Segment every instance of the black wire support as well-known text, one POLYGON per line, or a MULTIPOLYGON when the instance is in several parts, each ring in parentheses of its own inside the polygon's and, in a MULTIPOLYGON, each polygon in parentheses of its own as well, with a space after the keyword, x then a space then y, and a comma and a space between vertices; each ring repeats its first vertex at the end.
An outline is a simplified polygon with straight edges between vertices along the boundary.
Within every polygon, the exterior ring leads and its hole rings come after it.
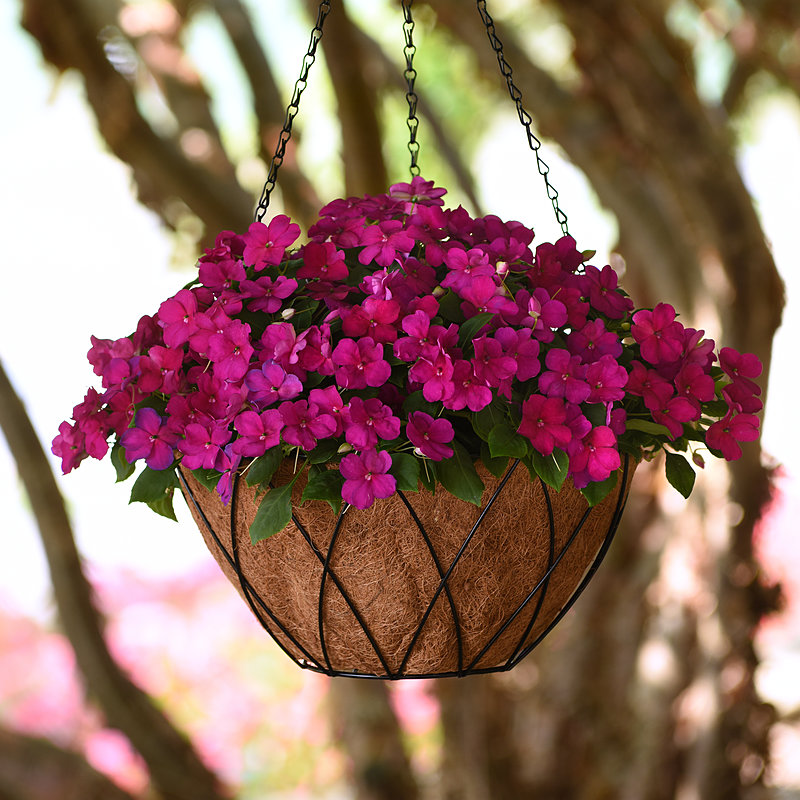
POLYGON ((420 168, 418 164, 418 158, 420 146, 417 140, 417 134, 419 123, 416 113, 417 109, 418 98, 414 88, 417 75, 413 62, 417 50, 413 40, 414 24, 411 8, 413 0, 402 0, 402 8, 404 17, 403 28, 405 41, 404 52, 406 67, 403 74, 407 84, 406 99, 409 110, 407 121, 409 132, 408 148, 410 155, 410 172, 412 176, 420 176, 420 168))
POLYGON ((287 146, 291 138, 293 122, 299 110, 300 99, 307 86, 309 73, 316 59, 316 51, 323 34, 323 27, 326 18, 331 9, 330 0, 321 0, 318 10, 316 21, 311 33, 308 49, 303 59, 299 77, 295 84, 291 100, 287 108, 284 122, 274 154, 270 164, 267 178, 257 205, 254 217, 255 221, 262 221, 269 206, 271 194, 275 187, 279 170, 284 160, 287 146))
POLYGON ((567 214, 559 206, 559 194, 550 180, 550 167, 542 158, 540 152, 542 143, 532 131, 532 117, 523 106, 522 99, 522 93, 513 80, 513 71, 505 56, 502 43, 497 33, 494 21, 487 9, 486 0, 477 0, 477 7, 487 33, 491 46, 495 53, 502 75, 506 82, 509 94, 515 105, 520 122, 525 129, 529 146, 536 158, 537 169, 544 182, 547 195, 552 205, 557 222, 565 236, 569 235, 567 214))
POLYGON ((455 677, 509 671, 528 655, 566 614, 591 580, 608 551, 620 521, 627 498, 631 458, 625 455, 623 461, 613 513, 598 551, 580 582, 551 621, 530 640, 545 602, 552 577, 562 561, 581 538, 581 533, 591 512, 588 508, 561 545, 557 546, 556 523, 550 490, 543 482, 539 481, 547 510, 547 540, 541 543, 549 548, 545 571, 526 592, 516 608, 492 630, 488 631, 480 650, 465 664, 462 621, 450 585, 450 577, 474 540, 481 535, 483 522, 506 487, 519 462, 513 462, 488 500, 447 568, 442 565, 430 536, 406 495, 398 493, 415 527, 422 537, 439 577, 439 582, 431 595, 399 663, 394 670, 362 613, 349 595, 345 583, 333 568, 334 554, 348 507, 344 506, 338 515, 326 553, 321 551, 296 515, 291 519, 322 567, 318 593, 318 643, 301 642, 270 608, 243 573, 239 553, 237 509, 236 497, 240 490, 240 477, 234 476, 230 506, 230 549, 226 548, 179 469, 178 474, 183 493, 237 579, 241 592, 260 624, 286 654, 301 668, 330 676, 390 680, 411 678, 455 677), (382 671, 376 673, 354 669, 337 669, 329 655, 326 640, 329 635, 325 623, 325 601, 330 584, 339 592, 380 663, 382 671), (451 614, 457 650, 456 669, 422 674, 406 672, 408 664, 436 603, 444 594, 451 614), (489 667, 478 666, 492 648, 520 617, 526 620, 523 631, 505 662, 489 667), (310 652, 319 645, 321 659, 310 652))

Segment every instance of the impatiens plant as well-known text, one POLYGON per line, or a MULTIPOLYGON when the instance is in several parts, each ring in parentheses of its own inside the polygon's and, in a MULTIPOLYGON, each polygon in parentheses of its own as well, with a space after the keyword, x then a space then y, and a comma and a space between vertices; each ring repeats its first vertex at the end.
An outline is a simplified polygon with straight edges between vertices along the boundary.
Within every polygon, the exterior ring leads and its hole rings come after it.
POLYGON ((304 245, 296 246, 301 229, 284 215, 252 224, 244 235, 224 230, 199 260, 198 278, 141 319, 134 334, 117 340, 93 339, 88 357, 103 390, 90 389, 52 443, 66 474, 86 458, 110 455, 120 481, 132 475, 139 460, 146 464, 133 485, 132 497, 171 517, 178 468, 189 471, 228 501, 235 472, 263 494, 251 535, 255 542, 277 532, 290 521, 292 485, 305 474, 304 500, 325 500, 339 513, 343 502, 360 510, 400 491, 443 491, 479 505, 487 472, 500 477, 514 458, 557 491, 568 477, 593 506, 614 489, 622 454, 648 460, 665 449, 667 479, 688 497, 705 451, 731 461, 741 456, 740 442, 757 439, 761 364, 755 356, 723 347, 718 356, 704 332, 683 326, 668 303, 637 311, 609 265, 597 269, 569 236, 531 249, 533 231, 491 215, 474 220, 463 208, 443 209, 443 190, 417 177, 381 195, 335 200, 323 208, 304 245))

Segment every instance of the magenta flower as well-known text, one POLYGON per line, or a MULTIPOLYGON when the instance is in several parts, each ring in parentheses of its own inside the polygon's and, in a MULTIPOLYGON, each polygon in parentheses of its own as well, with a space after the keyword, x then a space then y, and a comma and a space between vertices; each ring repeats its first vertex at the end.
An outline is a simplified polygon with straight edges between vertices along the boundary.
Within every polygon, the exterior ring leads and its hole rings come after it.
POLYGON ((245 264, 251 265, 257 270, 261 270, 267 266, 279 264, 283 258, 287 247, 294 243, 300 233, 300 228, 285 215, 276 215, 267 226, 261 222, 255 222, 250 225, 247 234, 243 235, 244 245, 243 257, 245 264))
POLYGON ((628 372, 610 355, 604 355, 598 360, 588 365, 586 369, 586 381, 590 388, 590 393, 587 399, 589 403, 607 403, 624 399, 624 388, 628 380, 628 372))
POLYGON ((247 410, 240 413, 236 418, 234 423, 236 429, 240 435, 231 445, 233 453, 241 456, 254 458, 262 455, 272 448, 279 444, 281 431, 283 424, 280 412, 276 409, 270 409, 259 413, 247 410))
POLYGON ((185 438, 177 445, 183 456, 181 462, 187 469, 214 469, 219 454, 231 438, 231 433, 226 422, 221 422, 214 419, 206 418, 206 419, 188 424, 184 432, 185 438))
POLYGON ((513 358, 517 364, 514 374, 517 380, 524 382, 539 374, 542 366, 539 359, 540 351, 540 342, 532 338, 532 331, 526 327, 518 330, 508 327, 503 327, 494 332, 494 338, 501 343, 504 354, 513 358))
POLYGON ((506 296, 504 288, 498 285, 493 278, 485 275, 479 275, 470 281, 457 292, 465 302, 461 303, 461 309, 465 317, 469 318, 479 313, 486 313, 499 314, 516 312, 516 303, 506 296))
POLYGON ((444 255, 444 262, 449 270, 441 284, 443 288, 451 288, 457 293, 463 295, 463 290, 467 288, 471 280, 479 276, 487 276, 491 279, 495 274, 495 269, 489 262, 487 254, 479 248, 474 248, 467 251, 456 248, 451 248, 444 255))
POLYGON ((534 393, 522 405, 522 420, 517 432, 528 438, 534 448, 544 455, 550 455, 557 446, 564 451, 572 438, 572 432, 566 424, 567 410, 563 400, 557 397, 545 397, 534 393))
POLYGON ((672 439, 680 437, 683 433, 683 424, 700 418, 700 410, 687 397, 677 396, 667 401, 661 408, 650 409, 654 421, 668 428, 672 439))
POLYGON ((669 304, 659 303, 652 311, 644 310, 637 311, 632 317, 631 335, 639 343, 643 359, 652 364, 662 364, 676 361, 681 355, 683 348, 683 335, 684 329, 681 323, 675 320, 676 313, 674 308, 669 304))
POLYGON ((303 248, 303 265, 298 269, 297 278, 318 279, 326 281, 343 281, 347 279, 349 271, 344 259, 344 253, 336 248, 332 242, 310 242, 303 248))
POLYGON ((84 447, 84 434, 77 426, 65 421, 59 425, 58 434, 53 440, 51 447, 51 452, 61 459, 62 474, 66 474, 79 465, 88 455, 84 447))
MULTIPOLYGON (((427 181, 420 176, 413 176, 410 183, 403 182, 394 184, 390 187, 389 194, 392 198, 408 201, 409 205, 422 204, 436 206, 441 206, 444 202, 441 198, 447 192, 443 188, 435 187, 433 181, 427 181)), ((405 213, 409 213, 409 207, 405 207, 405 213)))
POLYGON ((460 410, 467 407, 474 412, 480 411, 492 402, 492 390, 477 378, 470 362, 459 358, 454 362, 452 375, 450 379, 452 386, 452 394, 443 399, 443 403, 446 408, 453 410, 460 410))
POLYGON ((452 457, 454 450, 447 445, 452 442, 454 437, 454 430, 451 423, 447 420, 442 418, 435 419, 427 413, 420 411, 409 413, 406 428, 406 435, 419 453, 435 462, 452 457))
POLYGON ((639 361, 634 360, 631 365, 631 369, 626 387, 628 393, 642 396, 648 409, 662 408, 673 395, 674 391, 672 385, 656 371, 649 369, 639 361))
POLYGON ((513 377, 517 367, 517 363, 515 359, 505 353, 501 342, 496 339, 485 336, 473 340, 474 351, 475 355, 472 362, 476 378, 481 382, 491 387, 496 388, 505 380, 513 377))
POLYGON ((249 301, 246 308, 251 311, 263 311, 267 313, 274 313, 281 309, 284 300, 293 294, 299 285, 296 280, 283 276, 279 276, 273 281, 270 277, 264 276, 253 281, 249 280, 241 280, 240 291, 249 301))
POLYGON ((431 358, 421 358, 409 369, 409 378, 412 382, 421 384, 424 398, 431 403, 447 399, 452 393, 454 389, 452 381, 453 371, 453 364, 448 354, 441 349, 431 358))
POLYGON ((190 336, 196 332, 198 327, 194 317, 198 310, 197 297, 192 291, 183 288, 172 298, 165 301, 160 305, 158 313, 158 323, 163 329, 164 342, 167 346, 177 348, 189 340, 190 336))
POLYGON ((618 290, 618 278, 616 273, 610 265, 603 266, 602 271, 591 265, 586 265, 584 274, 579 281, 584 294, 588 296, 591 306, 612 319, 620 319, 633 309, 633 302, 618 290))
POLYGON ((334 421, 336 426, 332 435, 335 439, 341 436, 344 428, 344 401, 335 386, 330 386, 323 389, 315 388, 310 391, 309 398, 310 403, 316 405, 320 413, 331 416, 334 421))
POLYGON ((742 414, 734 415, 729 413, 722 419, 709 426, 706 435, 706 443, 709 448, 721 451, 724 458, 728 461, 736 460, 742 456, 742 450, 738 443, 745 441, 753 441, 758 438, 759 422, 758 418, 751 414, 742 414))
POLYGON ((396 491, 396 479, 388 473, 392 465, 391 456, 385 451, 368 450, 358 454, 350 454, 341 459, 339 469, 345 479, 342 489, 342 496, 345 501, 357 509, 364 509, 372 506, 375 500, 390 497, 396 491))
POLYGON ((573 439, 570 443, 568 449, 570 460, 570 472, 572 476, 574 485, 578 488, 584 488, 589 482, 605 480, 620 467, 621 463, 620 455, 617 449, 617 440, 612 430, 604 425, 593 429, 581 440, 573 439))
MULTIPOLYGON (((562 301, 552 298, 544 288, 537 288, 529 298, 527 305, 527 316, 522 320, 522 324, 533 329, 535 338, 545 343, 553 341, 554 336, 553 329, 563 326, 567 321, 567 308, 562 301)), ((527 293, 520 292, 521 297, 525 297, 527 293)))
POLYGON ((220 331, 211 335, 208 341, 208 356, 214 366, 214 375, 222 380, 228 380, 235 381, 241 379, 247 371, 250 359, 253 353, 253 347, 250 343, 250 326, 238 320, 232 320, 220 331))
POLYGON ((698 407, 700 403, 715 400, 715 386, 713 378, 705 372, 701 364, 689 362, 682 367, 675 378, 675 385, 679 395, 686 397, 698 407))
POLYGON ((130 463, 143 458, 149 468, 156 470, 168 469, 173 464, 174 458, 173 449, 176 442, 176 436, 168 427, 165 421, 154 409, 145 407, 138 411, 135 418, 134 427, 127 429, 120 438, 120 443, 125 450, 126 458, 130 463))
POLYGON ((601 319, 586 321, 584 326, 578 330, 573 330, 567 337, 567 349, 574 355, 579 355, 586 364, 599 360, 603 355, 609 355, 615 358, 619 358, 623 351, 623 346, 616 333, 606 330, 605 325, 601 319))
POLYGON ((246 272, 243 264, 239 259, 230 258, 217 261, 208 261, 200 260, 198 267, 200 281, 204 286, 217 292, 233 287, 235 283, 242 281, 246 278, 246 272))
POLYGON ((539 376, 539 391, 550 397, 562 397, 572 403, 581 403, 589 397, 591 389, 585 378, 587 369, 578 356, 571 356, 568 351, 557 348, 549 350, 545 358, 546 371, 539 376))
POLYGON ((321 413, 319 407, 302 399, 293 402, 289 401, 282 403, 279 407, 284 426, 282 433, 283 439, 286 443, 297 446, 307 451, 313 450, 319 439, 331 437, 335 433, 337 425, 335 420, 330 415, 321 413))
POLYGON ((363 229, 359 243, 363 247, 358 256, 359 262, 364 265, 374 262, 383 267, 387 267, 397 260, 400 254, 407 255, 415 245, 414 239, 403 229, 403 223, 398 220, 387 220, 363 229))
POLYGON ((383 357, 383 345, 377 343, 370 337, 363 337, 356 341, 346 338, 341 340, 334 349, 331 356, 335 369, 335 378, 338 385, 344 389, 362 389, 368 386, 377 387, 383 385, 388 379, 391 373, 391 368, 389 364, 383 357))
POLYGON ((386 300, 375 297, 367 297, 362 304, 351 307, 346 314, 342 315, 343 323, 342 328, 345 335, 351 337, 370 336, 374 341, 382 343, 393 343, 397 338, 398 332, 395 324, 400 314, 400 304, 394 299, 386 300))
POLYGON ((400 433, 400 419, 394 415, 391 408, 376 398, 364 399, 354 396, 345 409, 344 420, 345 440, 358 450, 363 450, 375 448, 379 438, 386 440, 392 440, 398 437, 400 433))

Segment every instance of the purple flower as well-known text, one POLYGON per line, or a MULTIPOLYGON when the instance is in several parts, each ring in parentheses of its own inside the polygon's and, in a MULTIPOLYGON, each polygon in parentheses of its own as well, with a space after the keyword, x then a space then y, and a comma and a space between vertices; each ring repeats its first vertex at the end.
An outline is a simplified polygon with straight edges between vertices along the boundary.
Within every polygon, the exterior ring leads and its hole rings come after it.
POLYGON ((147 466, 155 470, 167 469, 173 464, 174 458, 173 450, 177 437, 167 426, 164 420, 154 409, 146 407, 138 411, 135 418, 134 427, 127 429, 120 438, 120 444, 124 447, 127 460, 131 463, 139 459, 145 459, 147 466))
POLYGON ((383 345, 377 343, 370 337, 363 337, 356 341, 346 338, 341 340, 334 349, 331 356, 335 369, 335 378, 338 385, 345 389, 362 389, 368 386, 377 387, 383 385, 388 379, 391 373, 391 368, 389 364, 383 357, 383 345))
POLYGON ((285 215, 276 215, 267 226, 261 222, 255 222, 250 225, 247 234, 243 235, 244 245, 243 258, 245 263, 252 266, 257 270, 261 270, 267 266, 279 264, 283 258, 287 247, 294 243, 300 233, 300 228, 285 215))
POLYGON ((556 446, 564 451, 572 438, 572 432, 566 424, 567 410, 563 400, 557 397, 545 397, 534 393, 522 405, 522 420, 517 432, 527 437, 535 449, 544 455, 550 455, 556 446))
POLYGON ((378 398, 372 398, 365 400, 357 396, 352 398, 345 410, 344 420, 345 440, 356 449, 363 450, 374 448, 378 444, 378 439, 391 440, 397 438, 400 433, 400 419, 394 415, 390 407, 383 404, 378 398))
POLYGON ((396 491, 396 479, 388 473, 392 465, 391 456, 385 451, 368 450, 361 453, 347 455, 340 461, 340 472, 345 479, 342 489, 342 496, 345 501, 357 509, 364 509, 369 507, 378 499, 390 497, 396 491))
POLYGON ((247 410, 240 413, 235 420, 235 427, 240 435, 231 445, 233 453, 245 457, 257 457, 262 455, 272 448, 279 444, 281 431, 283 424, 280 412, 276 409, 270 409, 259 413, 247 410))
POLYGON ((252 369, 247 372, 244 379, 245 385, 249 391, 248 399, 260 408, 264 408, 279 400, 289 400, 299 395, 302 390, 302 384, 298 377, 287 373, 279 364, 270 361, 263 363, 259 369, 252 369))
POLYGON ((279 407, 284 426, 282 433, 283 440, 289 444, 298 446, 307 451, 313 450, 317 443, 318 439, 331 437, 336 431, 336 422, 330 415, 320 413, 320 409, 315 403, 302 400, 283 402, 279 407))
POLYGON ((440 461, 453 455, 453 449, 447 445, 453 441, 454 433, 452 425, 448 420, 441 418, 435 419, 427 413, 420 411, 409 413, 406 431, 409 440, 422 455, 434 461, 440 461))

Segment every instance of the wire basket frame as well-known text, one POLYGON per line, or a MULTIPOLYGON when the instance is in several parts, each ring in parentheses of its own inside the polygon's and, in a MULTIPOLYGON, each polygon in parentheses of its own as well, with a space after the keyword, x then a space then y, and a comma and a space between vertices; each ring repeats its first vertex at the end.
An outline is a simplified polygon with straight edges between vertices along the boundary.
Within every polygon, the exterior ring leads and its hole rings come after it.
POLYGON ((279 556, 262 558, 247 536, 247 515, 258 505, 252 490, 237 479, 228 508, 187 473, 179 472, 183 493, 214 557, 247 602, 259 623, 298 666, 327 675, 384 679, 453 677, 510 670, 532 651, 569 610, 593 576, 609 548, 623 512, 635 464, 626 455, 614 492, 593 510, 572 486, 557 493, 540 481, 532 482, 519 462, 513 462, 501 480, 487 490, 475 518, 444 547, 434 519, 441 516, 446 526, 469 505, 447 495, 397 493, 390 528, 404 528, 391 552, 392 536, 382 538, 370 525, 380 518, 367 519, 368 536, 390 567, 373 569, 376 554, 344 553, 360 535, 346 529, 352 518, 357 524, 365 513, 343 508, 327 534, 314 520, 303 519, 303 508, 294 508, 293 524, 262 544, 262 555, 271 546, 279 556), (511 603, 504 601, 487 615, 495 579, 513 586, 511 603), (496 512, 500 506, 517 509, 515 544, 509 547, 507 526, 496 512), (533 519, 519 500, 527 485, 536 495, 544 519, 533 519), (287 563, 294 571, 294 589, 287 582, 287 563), (505 567, 494 562, 499 556, 512 559, 505 567), (537 524, 540 528, 536 542, 528 535, 537 524), (488 553, 492 563, 487 568, 479 560, 488 553), (418 575, 406 575, 410 561, 418 575), (303 596, 290 596, 299 584, 303 596), (400 551, 413 547, 405 561, 400 551), (419 584, 408 593, 409 582, 419 584), (497 547, 497 536, 507 543, 497 547), (537 558, 539 567, 528 569, 537 558))

